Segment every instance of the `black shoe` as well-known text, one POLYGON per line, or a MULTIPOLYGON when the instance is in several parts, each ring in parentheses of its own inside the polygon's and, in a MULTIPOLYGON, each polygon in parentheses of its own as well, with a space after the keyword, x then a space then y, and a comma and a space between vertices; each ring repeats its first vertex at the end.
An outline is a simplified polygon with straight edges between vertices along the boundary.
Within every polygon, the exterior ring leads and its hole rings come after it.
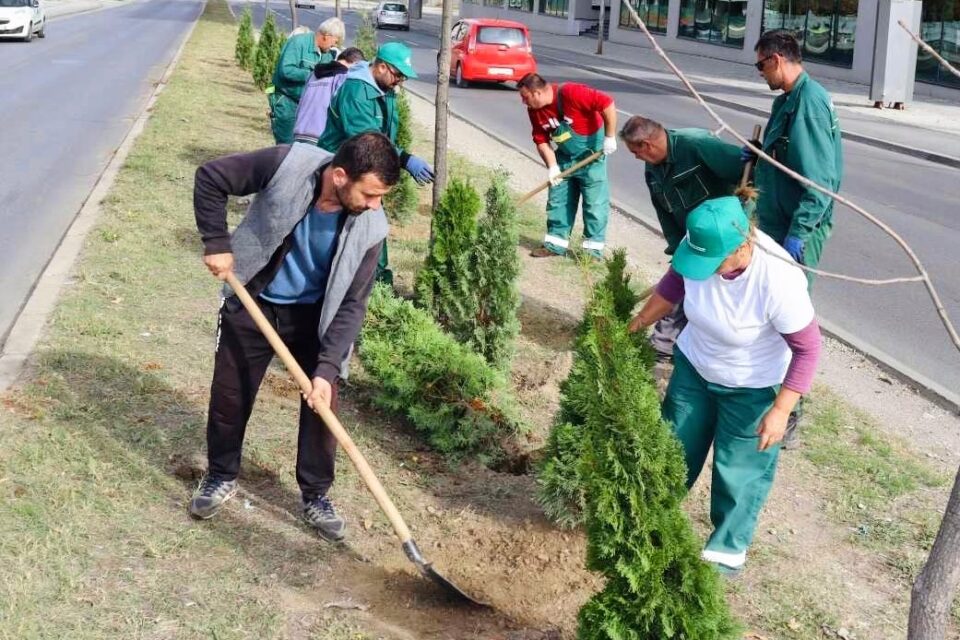
POLYGON ((320 536, 330 541, 338 542, 345 537, 346 528, 344 519, 337 514, 331 501, 326 496, 303 500, 303 518, 305 522, 316 530, 320 536))
POLYGON ((800 416, 799 411, 795 410, 789 415, 785 432, 781 444, 781 449, 788 450, 800 448, 801 442, 799 435, 799 428, 800 416))
POLYGON ((216 476, 208 474, 202 480, 192 497, 189 507, 190 515, 200 519, 210 519, 222 508, 223 504, 236 494, 238 486, 236 480, 225 480, 216 476))

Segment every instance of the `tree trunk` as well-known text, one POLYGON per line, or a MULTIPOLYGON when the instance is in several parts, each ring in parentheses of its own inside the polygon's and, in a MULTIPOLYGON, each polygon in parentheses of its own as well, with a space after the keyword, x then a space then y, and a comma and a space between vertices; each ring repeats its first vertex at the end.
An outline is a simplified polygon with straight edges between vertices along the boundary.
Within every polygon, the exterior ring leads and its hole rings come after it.
POLYGON ((452 0, 443 0, 438 59, 438 73, 435 103, 436 107, 435 124, 435 144, 434 161, 435 179, 433 187, 433 201, 434 207, 439 201, 442 193, 446 186, 448 174, 447 157, 447 131, 451 53, 450 49, 451 39, 452 15, 453 11, 452 0))
POLYGON ((335 0, 335 16, 340 19, 342 19, 342 15, 341 0, 335 0))
POLYGON ((296 4, 296 0, 289 0, 289 5, 291 13, 292 26, 291 31, 294 30, 299 26, 297 9, 296 4))
POLYGON ((600 0, 600 6, 599 19, 597 52, 598 56, 603 54, 604 27, 605 5, 607 0, 600 0))
POLYGON ((912 592, 908 631, 908 640, 944 640, 951 607, 960 579, 960 469, 955 481, 938 534, 926 563, 915 581, 912 592))

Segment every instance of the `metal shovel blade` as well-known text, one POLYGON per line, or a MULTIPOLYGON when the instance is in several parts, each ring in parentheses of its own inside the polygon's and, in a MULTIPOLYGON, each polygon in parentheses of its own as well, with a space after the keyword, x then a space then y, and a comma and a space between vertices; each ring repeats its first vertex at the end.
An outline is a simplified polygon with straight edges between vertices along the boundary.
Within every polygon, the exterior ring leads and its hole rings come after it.
POLYGON ((417 566, 422 575, 426 577, 442 587, 445 592, 462 600, 478 606, 489 607, 490 605, 472 597, 433 568, 432 564, 427 562, 423 557, 416 543, 412 538, 402 544, 405 555, 417 566))

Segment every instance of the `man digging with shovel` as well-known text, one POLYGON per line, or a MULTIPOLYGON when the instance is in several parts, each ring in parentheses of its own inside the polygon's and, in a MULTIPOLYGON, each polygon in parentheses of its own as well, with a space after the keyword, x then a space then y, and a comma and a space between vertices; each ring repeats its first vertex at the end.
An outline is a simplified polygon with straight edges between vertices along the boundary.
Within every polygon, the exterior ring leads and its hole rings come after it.
POLYGON ((597 259, 602 257, 609 214, 609 186, 605 156, 616 152, 616 108, 612 97, 586 85, 571 83, 561 85, 549 84, 539 74, 531 73, 523 77, 517 84, 522 102, 527 107, 532 129, 532 137, 538 152, 548 168, 549 189, 547 207, 547 229, 542 246, 530 252, 533 257, 561 256, 566 253, 581 197, 583 201, 583 250, 597 259), (602 152, 603 156, 561 180, 560 173, 597 152, 602 152))
MULTIPOLYGON (((244 285, 305 370, 311 372, 312 390, 301 401, 296 475, 302 494, 303 518, 324 538, 336 541, 345 537, 345 524, 326 495, 334 479, 336 439, 311 407, 322 405, 336 410, 338 380, 346 375, 347 360, 362 323, 388 225, 381 203, 384 195, 399 181, 400 161, 388 137, 371 131, 346 140, 334 155, 313 145, 297 143, 219 158, 200 167, 196 175, 194 201, 197 224, 204 246, 204 264, 218 279, 225 280, 232 271, 244 285), (227 196, 245 196, 257 194, 232 236, 227 231, 227 196)), ((236 492, 244 433, 258 389, 275 352, 231 289, 225 286, 218 322, 217 344, 207 427, 208 472, 193 495, 188 511, 201 520, 213 517, 236 492)))

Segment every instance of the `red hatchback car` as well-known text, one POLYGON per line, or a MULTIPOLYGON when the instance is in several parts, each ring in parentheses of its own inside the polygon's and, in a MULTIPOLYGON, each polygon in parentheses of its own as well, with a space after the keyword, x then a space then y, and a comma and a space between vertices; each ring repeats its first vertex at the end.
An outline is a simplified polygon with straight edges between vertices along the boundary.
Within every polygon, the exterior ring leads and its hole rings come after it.
POLYGON ((470 81, 497 82, 518 81, 526 74, 537 71, 537 65, 533 55, 529 32, 526 25, 518 22, 494 19, 462 19, 454 25, 451 35, 451 76, 459 87, 466 87, 470 81))

